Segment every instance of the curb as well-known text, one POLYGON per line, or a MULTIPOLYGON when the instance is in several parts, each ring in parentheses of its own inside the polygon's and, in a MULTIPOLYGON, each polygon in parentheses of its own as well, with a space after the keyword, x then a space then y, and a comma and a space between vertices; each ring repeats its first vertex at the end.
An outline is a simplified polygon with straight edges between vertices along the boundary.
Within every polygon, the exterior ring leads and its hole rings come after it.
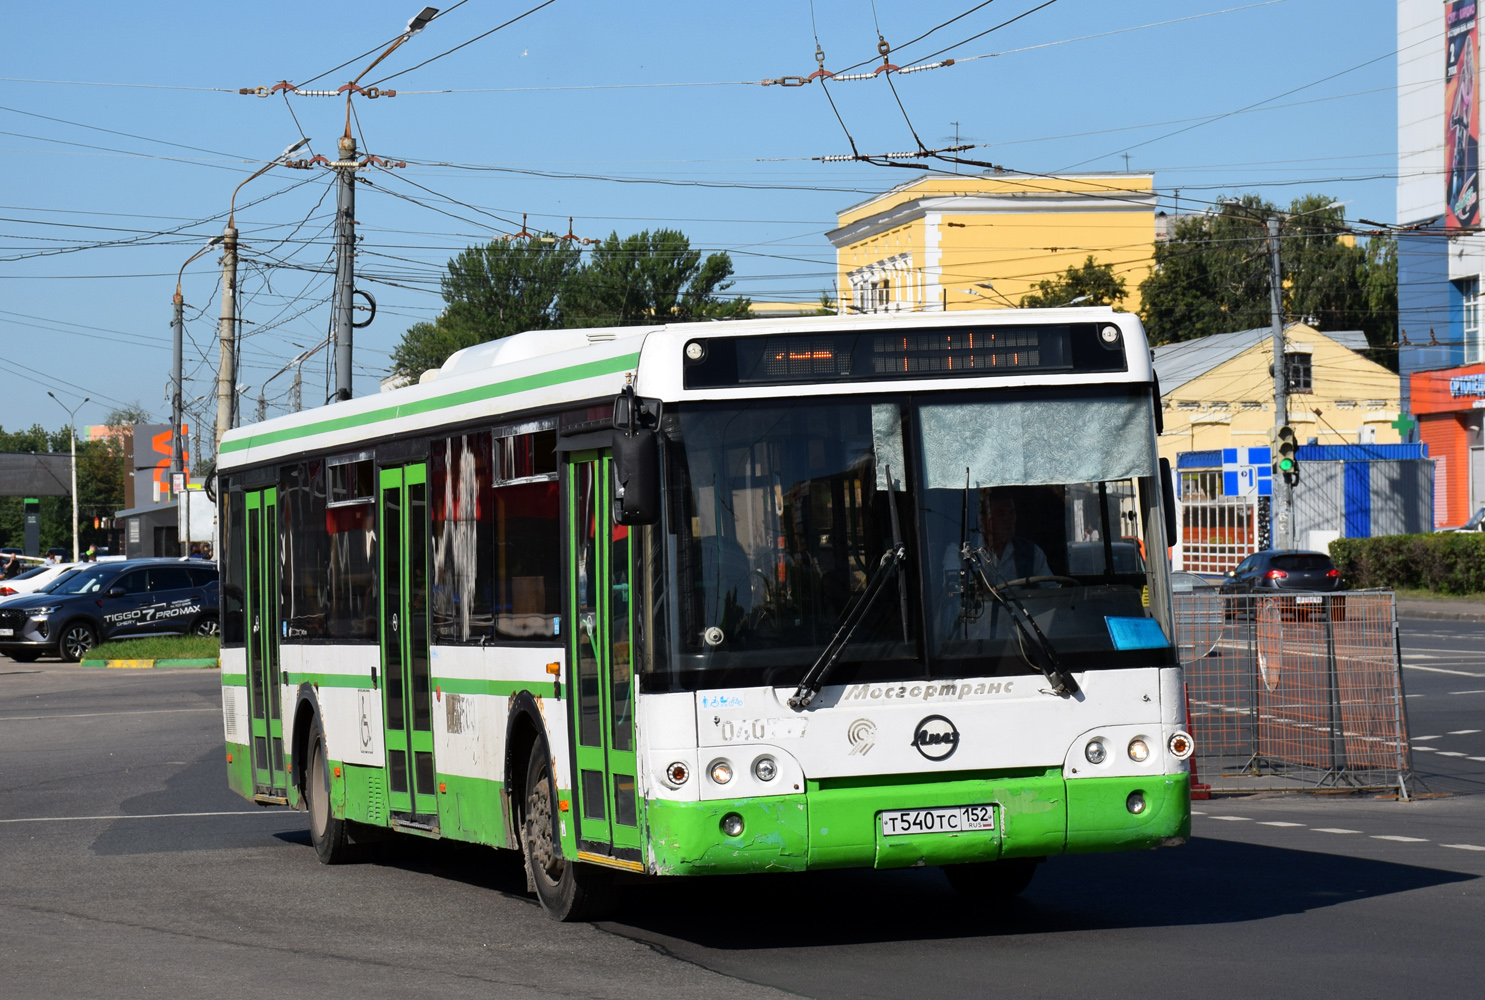
POLYGON ((1485 613, 1469 612, 1436 609, 1429 607, 1419 607, 1412 605, 1405 605, 1399 601, 1397 609, 1397 615, 1399 619, 1411 618, 1418 619, 1458 621, 1485 621, 1485 613))
POLYGON ((83 660, 79 666, 93 668, 122 669, 214 669, 219 667, 219 658, 207 658, 185 659, 137 659, 83 660))

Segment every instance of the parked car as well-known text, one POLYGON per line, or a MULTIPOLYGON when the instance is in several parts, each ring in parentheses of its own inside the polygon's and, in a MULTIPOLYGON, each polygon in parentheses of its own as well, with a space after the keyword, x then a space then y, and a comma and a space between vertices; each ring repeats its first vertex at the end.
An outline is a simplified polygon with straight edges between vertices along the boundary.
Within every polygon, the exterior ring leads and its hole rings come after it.
POLYGON ((67 563, 47 564, 26 571, 8 580, 0 580, 0 599, 42 590, 69 570, 75 564, 67 563))
POLYGON ((1444 532, 1485 532, 1485 507, 1481 507, 1467 522, 1460 526, 1446 527, 1438 530, 1444 532))
MULTIPOLYGON (((1068 574, 1074 576, 1097 576, 1105 571, 1104 543, 1100 541, 1076 542, 1067 544, 1068 574)), ((1114 574, 1141 574, 1145 572, 1145 565, 1137 542, 1122 540, 1111 542, 1114 574)))
POLYGON ((1187 571, 1174 571, 1169 575, 1173 592, 1177 594, 1196 594, 1201 595, 1216 594, 1220 586, 1220 581, 1187 571))
POLYGON ((79 567, 74 574, 56 580, 48 591, 17 597, 0 605, 0 652, 25 663, 44 655, 56 655, 69 662, 77 662, 99 642, 154 635, 196 634, 215 635, 219 628, 219 584, 216 564, 172 559, 141 559, 79 567))

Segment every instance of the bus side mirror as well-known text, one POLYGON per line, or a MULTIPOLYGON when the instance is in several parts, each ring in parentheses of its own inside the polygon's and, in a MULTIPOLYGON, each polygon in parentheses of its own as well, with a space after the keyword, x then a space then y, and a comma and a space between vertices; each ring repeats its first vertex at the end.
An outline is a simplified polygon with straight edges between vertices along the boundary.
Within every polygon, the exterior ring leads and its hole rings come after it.
POLYGON ((1174 545, 1180 540, 1176 506, 1176 500, 1171 467, 1168 459, 1160 458, 1159 462, 1161 481, 1162 506, 1164 516, 1167 545, 1174 545))
POLYGON ((660 486, 657 433, 654 429, 639 428, 631 430, 615 430, 612 455, 614 479, 613 522, 622 525, 646 525, 658 522, 660 514, 660 486))

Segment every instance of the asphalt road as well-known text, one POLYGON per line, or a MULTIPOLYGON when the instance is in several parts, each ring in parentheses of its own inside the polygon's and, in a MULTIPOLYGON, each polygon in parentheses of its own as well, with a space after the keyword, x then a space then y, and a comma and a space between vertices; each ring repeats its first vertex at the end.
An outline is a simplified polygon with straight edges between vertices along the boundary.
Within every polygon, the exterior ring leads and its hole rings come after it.
POLYGON ((1183 849, 1051 859, 1021 900, 993 904, 961 901, 936 871, 842 872, 655 883, 633 889, 620 919, 595 925, 555 925, 524 894, 519 871, 494 852, 414 841, 335 869, 316 863, 301 814, 253 808, 224 789, 217 676, 210 672, 101 671, 0 662, 0 997, 258 996, 287 990, 311 996, 668 997, 1138 996, 1199 994, 1205 997, 1475 995, 1485 969, 1477 937, 1485 921, 1485 759, 1485 680, 1485 623, 1407 622, 1404 635, 1410 715, 1426 794, 1409 803, 1354 796, 1254 796, 1197 803, 1193 841, 1183 849))

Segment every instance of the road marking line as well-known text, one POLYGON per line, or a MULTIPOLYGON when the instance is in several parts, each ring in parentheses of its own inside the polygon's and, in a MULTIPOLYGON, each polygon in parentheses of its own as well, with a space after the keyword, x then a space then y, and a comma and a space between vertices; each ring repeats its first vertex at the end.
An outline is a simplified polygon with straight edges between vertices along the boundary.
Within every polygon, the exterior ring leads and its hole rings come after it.
POLYGON ((1464 753, 1455 751, 1437 751, 1439 756, 1450 757, 1463 757, 1468 756, 1464 753))
POLYGON ((1471 851, 1485 851, 1485 846, 1481 846, 1470 844, 1443 844, 1439 846, 1455 849, 1461 849, 1471 851))
POLYGON ((1203 811, 1195 810, 1191 810, 1191 815, 1198 816, 1203 816, 1208 815, 1203 811))
POLYGON ((1407 669, 1444 674, 1479 678, 1485 677, 1485 673, 1472 672, 1425 666, 1415 664, 1405 663, 1402 665, 1407 669))
POLYGON ((1478 729, 1466 729, 1464 730, 1452 731, 1447 734, 1449 735, 1463 735, 1476 734, 1482 731, 1478 729))
POLYGON ((1467 759, 1475 761, 1485 762, 1485 757, 1479 756, 1472 756, 1467 759))
POLYGON ((1210 816, 1211 819, 1222 821, 1249 821, 1251 817, 1226 815, 1220 815, 1218 816, 1210 816))
POLYGON ((84 821, 101 821, 228 816, 270 816, 287 814, 268 810, 253 811, 236 810, 230 811, 189 812, 160 814, 137 814, 14 818, 0 819, 1 824, 84 821))
POLYGON ((1396 835, 1373 835, 1371 839, 1378 839, 1397 842, 1412 843, 1427 842, 1426 838, 1420 838, 1396 835))
POLYGON ((1417 742, 1427 740, 1434 740, 1442 738, 1438 735, 1429 735, 1427 736, 1418 736, 1412 737, 1412 742, 1417 742))
POLYGON ((1319 832, 1333 834, 1360 834, 1362 831, 1340 828, 1312 828, 1315 832, 1319 832))
POLYGON ((1302 827, 1305 825, 1299 823, 1280 821, 1264 821, 1259 824, 1261 825, 1284 828, 1291 828, 1302 827))
POLYGON ((188 708, 157 710, 147 710, 67 714, 20 716, 0 716, 0 722, 13 721, 26 721, 99 717, 156 714, 177 714, 191 712, 207 712, 220 713, 221 709, 217 707, 207 708, 188 708))
POLYGON ((1414 746, 1410 748, 1415 752, 1436 752, 1433 748, 1425 746, 1414 746))

